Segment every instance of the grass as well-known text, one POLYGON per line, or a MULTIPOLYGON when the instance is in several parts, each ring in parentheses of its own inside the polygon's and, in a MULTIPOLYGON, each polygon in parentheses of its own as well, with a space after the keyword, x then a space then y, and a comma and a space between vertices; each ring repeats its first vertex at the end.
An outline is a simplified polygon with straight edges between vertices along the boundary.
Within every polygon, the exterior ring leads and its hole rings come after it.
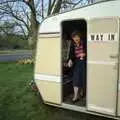
POLYGON ((30 53, 32 51, 30 50, 0 50, 0 54, 10 54, 23 53, 30 53))
POLYGON ((44 104, 43 103, 39 95, 32 91, 29 85, 29 83, 33 78, 33 65, 21 65, 14 63, 0 63, 0 120, 106 120, 108 119, 89 115, 88 115, 81 113, 65 110, 49 106, 48 106, 44 104))

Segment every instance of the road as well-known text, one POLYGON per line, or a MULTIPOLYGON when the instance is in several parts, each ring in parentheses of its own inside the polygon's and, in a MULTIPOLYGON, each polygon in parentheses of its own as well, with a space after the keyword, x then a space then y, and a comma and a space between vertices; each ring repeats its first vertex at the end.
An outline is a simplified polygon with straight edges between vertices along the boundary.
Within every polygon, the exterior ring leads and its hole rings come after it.
POLYGON ((22 58, 23 59, 24 58, 28 58, 33 54, 29 53, 20 53, 18 54, 0 54, 0 62, 14 61, 16 61, 22 58))

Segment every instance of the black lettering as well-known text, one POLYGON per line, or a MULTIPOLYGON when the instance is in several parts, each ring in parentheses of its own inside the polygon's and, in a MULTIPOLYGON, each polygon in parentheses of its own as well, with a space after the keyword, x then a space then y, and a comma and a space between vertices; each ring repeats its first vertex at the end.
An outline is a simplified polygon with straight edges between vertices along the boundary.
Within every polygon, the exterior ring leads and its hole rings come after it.
POLYGON ((114 40, 114 34, 111 35, 111 40, 114 40))
POLYGON ((94 40, 94 35, 91 35, 91 40, 94 40))
POLYGON ((110 33, 108 36, 108 40, 110 40, 110 33))
POLYGON ((102 41, 103 39, 103 35, 100 35, 101 39, 102 41))
POLYGON ((99 40, 99 35, 96 35, 96 40, 99 40))

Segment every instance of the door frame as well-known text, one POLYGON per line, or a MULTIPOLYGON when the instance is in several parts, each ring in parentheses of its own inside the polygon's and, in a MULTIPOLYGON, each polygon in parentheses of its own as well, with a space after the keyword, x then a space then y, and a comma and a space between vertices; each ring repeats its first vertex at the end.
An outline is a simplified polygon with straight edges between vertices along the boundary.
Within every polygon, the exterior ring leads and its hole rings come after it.
MULTIPOLYGON (((61 40, 61 43, 60 46, 61 46, 61 63, 62 63, 62 34, 63 32, 62 32, 62 29, 63 27, 62 27, 62 24, 63 22, 71 21, 71 22, 76 20, 81 21, 82 20, 86 22, 86 42, 85 43, 86 44, 86 54, 87 54, 87 43, 88 43, 87 38, 88 38, 88 19, 85 18, 73 18, 73 19, 64 19, 60 22, 60 40, 61 40)), ((86 57, 86 91, 85 92, 86 92, 86 105, 83 108, 85 107, 85 108, 87 108, 87 57, 86 57)), ((61 103, 65 103, 63 102, 63 81, 62 81, 62 77, 61 77, 61 83, 60 84, 61 84, 61 103)), ((61 76, 62 76, 62 64, 61 64, 61 76)), ((82 108, 81 105, 80 108, 82 108)), ((76 105, 73 105, 76 106, 76 105)), ((78 106, 79 107, 79 106, 78 106)))

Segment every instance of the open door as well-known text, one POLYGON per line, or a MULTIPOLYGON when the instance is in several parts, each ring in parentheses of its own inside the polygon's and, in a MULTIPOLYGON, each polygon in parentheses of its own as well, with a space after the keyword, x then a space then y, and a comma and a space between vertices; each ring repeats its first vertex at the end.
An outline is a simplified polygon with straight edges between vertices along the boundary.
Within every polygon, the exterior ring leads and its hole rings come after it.
POLYGON ((118 75, 118 65, 119 45, 119 19, 116 17, 113 17, 109 18, 98 18, 90 20, 89 19, 88 28, 88 34, 87 53, 88 64, 87 67, 87 109, 90 111, 98 112, 100 113, 112 115, 116 115, 117 103, 117 93, 118 85, 117 87, 118 75))

